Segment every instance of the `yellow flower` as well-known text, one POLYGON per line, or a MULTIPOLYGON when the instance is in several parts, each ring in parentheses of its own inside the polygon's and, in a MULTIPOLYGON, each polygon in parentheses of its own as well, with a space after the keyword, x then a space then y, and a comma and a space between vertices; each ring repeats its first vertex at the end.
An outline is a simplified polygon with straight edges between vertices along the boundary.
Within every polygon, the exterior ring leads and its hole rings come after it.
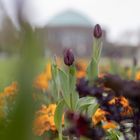
POLYGON ((0 119, 3 118, 7 117, 6 116, 6 112, 5 109, 8 105, 9 104, 12 102, 13 102, 13 98, 15 94, 17 91, 17 82, 13 82, 13 83, 5 88, 4 87, 4 91, 1 93, 0 94, 0 119))
POLYGON ((131 78, 132 72, 130 68, 127 70, 126 71, 126 75, 129 77, 127 78, 131 78))
POLYGON ((48 85, 49 79, 50 81, 52 77, 51 72, 51 65, 49 62, 46 66, 45 71, 44 69, 44 73, 43 71, 40 75, 39 74, 35 80, 34 84, 36 88, 44 90, 47 90, 48 89, 48 85))
POLYGON ((136 80, 140 80, 140 72, 139 70, 136 74, 135 79, 136 80))
POLYGON ((107 122, 103 125, 103 129, 107 130, 108 129, 113 129, 117 128, 117 124, 115 122, 109 121, 111 122, 107 122))
POLYGON ((119 101, 123 108, 122 112, 120 113, 123 115, 128 115, 132 114, 132 111, 133 113, 131 106, 130 108, 129 102, 125 97, 121 96, 122 97, 116 97, 110 101, 109 100, 109 104, 116 104, 117 102, 118 101, 119 101))
MULTIPOLYGON (((107 129, 112 128, 112 129, 117 127, 117 124, 116 123, 111 121, 107 121, 106 117, 104 116, 109 113, 99 108, 92 117, 92 121, 94 125, 96 125, 101 122, 102 122, 104 123, 102 127, 104 128, 102 129, 107 129)), ((128 115, 132 114, 132 109, 129 105, 129 103, 127 99, 125 97, 121 96, 122 97, 117 97, 113 98, 110 102, 109 100, 109 104, 115 104, 119 101, 123 108, 122 113, 121 111, 121 115, 128 115)))
POLYGON ((123 106, 124 107, 128 107, 129 106, 129 102, 128 101, 125 97, 121 96, 120 98, 120 102, 123 106))
POLYGON ((45 73, 41 73, 36 79, 35 82, 35 86, 36 88, 45 90, 48 89, 48 84, 47 75, 45 73))
POLYGON ((77 78, 81 78, 86 76, 86 71, 87 65, 86 61, 82 60, 80 60, 76 62, 76 67, 77 71, 76 72, 76 76, 77 78))
POLYGON ((85 71, 77 71, 76 73, 76 77, 79 78, 85 77, 86 73, 85 71))
POLYGON ((93 116, 92 117, 92 121, 94 125, 95 125, 102 121, 106 121, 106 117, 104 116, 108 113, 107 112, 99 108, 98 110, 97 108, 97 110, 93 116))
POLYGON ((119 98, 115 97, 113 99, 109 101, 109 104, 115 104, 117 99, 119 98))
POLYGON ((50 80, 51 80, 52 77, 51 72, 51 63, 48 63, 46 66, 44 73, 47 75, 47 79, 50 80))
MULTIPOLYGON (((37 115, 34 122, 34 131, 36 135, 40 136, 44 134, 44 132, 49 131, 49 130, 56 131, 56 129, 54 121, 54 117, 56 106, 56 104, 51 104, 48 106, 43 105, 41 108, 36 114, 37 115)), ((63 125, 64 123, 64 116, 63 114, 62 123, 63 125)))
POLYGON ((4 95, 7 96, 15 94, 15 93, 17 90, 17 82, 13 82, 13 83, 4 89, 4 95))
POLYGON ((92 121, 94 125, 96 125, 101 122, 103 122, 104 123, 102 127, 104 128, 102 129, 106 129, 104 130, 111 128, 112 128, 112 129, 117 127, 117 124, 116 123, 111 121, 107 121, 105 115, 109 113, 99 108, 92 117, 92 121))

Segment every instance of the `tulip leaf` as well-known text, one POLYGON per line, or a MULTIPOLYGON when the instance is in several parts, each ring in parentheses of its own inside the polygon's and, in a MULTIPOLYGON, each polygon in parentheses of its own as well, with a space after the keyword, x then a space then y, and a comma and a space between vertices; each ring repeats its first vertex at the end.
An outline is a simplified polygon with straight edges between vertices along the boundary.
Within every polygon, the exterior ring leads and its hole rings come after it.
POLYGON ((94 104, 89 105, 88 107, 88 111, 87 112, 88 116, 92 116, 96 111, 99 107, 99 104, 94 103, 94 104))
POLYGON ((91 81, 95 80, 98 76, 98 61, 97 63, 96 59, 92 58, 92 59, 87 69, 87 78, 91 81))
POLYGON ((76 91, 72 93, 71 96, 71 105, 73 110, 75 111, 77 107, 79 99, 79 96, 77 92, 76 91))
POLYGON ((108 129, 107 135, 107 139, 110 140, 119 140, 121 135, 121 133, 119 131, 110 129, 109 131, 108 129))
POLYGON ((55 111, 54 119, 55 125, 59 133, 59 138, 62 139, 62 119, 64 107, 65 103, 64 100, 61 100, 58 104, 55 111))
POLYGON ((69 79, 67 74, 63 71, 59 69, 59 72, 60 84, 62 92, 62 95, 66 103, 69 107, 71 107, 70 98, 69 85, 69 79))
POLYGON ((80 109, 81 111, 81 109, 86 107, 86 109, 89 105, 93 105, 97 104, 97 103, 94 97, 84 97, 80 98, 77 104, 77 110, 80 109))
POLYGON ((75 66, 71 65, 73 66, 70 66, 69 71, 69 89, 70 95, 71 99, 70 97, 71 101, 71 109, 74 110, 76 109, 77 104, 79 97, 77 92, 75 91, 76 87, 76 76, 75 75, 76 71, 75 66))
POLYGON ((57 71, 58 69, 56 64, 52 64, 51 67, 52 78, 55 79, 57 75, 57 71))
POLYGON ((74 66, 71 66, 69 70, 69 89, 70 93, 73 93, 75 91, 76 85, 76 75, 75 77, 76 70, 74 66))
POLYGON ((59 92, 59 87, 58 74, 58 69, 56 64, 52 64, 51 67, 52 79, 51 84, 52 88, 50 89, 52 89, 52 93, 53 97, 56 101, 59 100, 59 94, 58 96, 59 92))
POLYGON ((98 68, 100 58, 101 54, 102 46, 101 47, 102 43, 101 45, 101 40, 95 39, 93 43, 93 55, 90 63, 89 64, 89 65, 87 69, 87 76, 88 80, 93 81, 97 79, 99 71, 98 68))

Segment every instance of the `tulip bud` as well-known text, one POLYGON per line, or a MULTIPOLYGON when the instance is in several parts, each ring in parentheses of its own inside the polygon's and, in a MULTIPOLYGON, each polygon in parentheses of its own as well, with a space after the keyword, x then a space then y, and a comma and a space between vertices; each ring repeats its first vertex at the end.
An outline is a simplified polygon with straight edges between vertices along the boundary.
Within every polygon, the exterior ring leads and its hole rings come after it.
POLYGON ((102 37, 102 30, 100 25, 98 24, 96 24, 94 28, 93 33, 94 37, 98 39, 102 37))
POLYGON ((72 50, 73 49, 68 48, 70 49, 65 49, 64 54, 64 63, 69 66, 71 66, 73 64, 74 60, 74 56, 72 50))

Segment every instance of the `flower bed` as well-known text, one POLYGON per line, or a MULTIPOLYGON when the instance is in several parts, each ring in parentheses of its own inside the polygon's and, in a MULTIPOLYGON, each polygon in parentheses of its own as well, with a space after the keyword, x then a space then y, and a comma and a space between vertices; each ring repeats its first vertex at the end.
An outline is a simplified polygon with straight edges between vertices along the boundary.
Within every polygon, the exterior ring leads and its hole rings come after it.
MULTIPOLYGON (((34 88, 31 98, 32 98, 29 102, 33 99, 32 104, 36 104, 35 105, 38 110, 32 113, 36 115, 33 121, 32 129, 35 136, 40 139, 57 139, 61 140, 66 139, 74 140, 79 139, 104 140, 117 140, 121 139, 130 140, 134 139, 139 140, 140 138, 139 134, 140 130, 140 85, 139 78, 140 80, 139 72, 137 72, 137 67, 136 60, 132 68, 125 70, 125 76, 116 75, 107 73, 108 72, 101 73, 99 67, 100 58, 102 47, 102 31, 101 26, 97 24, 93 31, 93 52, 90 61, 88 65, 76 62, 72 49, 65 49, 64 53, 64 57, 65 69, 58 65, 56 57, 51 63, 48 63, 44 71, 34 79, 32 85, 34 88)), ((12 122, 12 118, 8 116, 14 110, 16 102, 16 96, 18 96, 20 88, 24 88, 19 86, 17 82, 13 82, 10 86, 6 87, 0 95, 0 124, 3 124, 2 127, 6 132, 9 122, 12 122)))

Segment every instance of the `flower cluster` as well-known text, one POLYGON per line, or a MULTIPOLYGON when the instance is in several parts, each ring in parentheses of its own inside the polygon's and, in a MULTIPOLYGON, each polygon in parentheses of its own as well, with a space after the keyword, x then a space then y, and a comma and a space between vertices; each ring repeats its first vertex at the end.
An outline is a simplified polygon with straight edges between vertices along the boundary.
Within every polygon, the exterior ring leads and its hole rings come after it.
POLYGON ((68 112, 67 114, 67 118, 72 124, 72 126, 64 132, 66 134, 71 136, 69 137, 77 137, 79 138, 81 136, 88 138, 92 140, 96 139, 101 140, 105 134, 103 129, 99 127, 93 127, 91 124, 90 119, 82 115, 76 114, 77 113, 68 112))
MULTIPOLYGON (((44 134, 44 132, 46 132, 50 130, 52 131, 56 131, 56 129, 54 121, 54 116, 56 108, 56 104, 51 104, 47 106, 43 105, 42 106, 40 110, 36 112, 36 117, 34 123, 34 131, 37 136, 40 136, 44 134)), ((62 124, 64 124, 64 115, 62 119, 62 124)))
POLYGON ((49 62, 46 66, 45 70, 43 71, 45 72, 43 72, 39 75, 36 77, 34 84, 37 89, 43 90, 43 91, 48 89, 49 80, 51 80, 51 65, 49 62))
POLYGON ((4 90, 1 94, 0 92, 0 119, 5 119, 7 114, 6 108, 8 108, 8 105, 11 106, 8 104, 13 103, 15 95, 16 95, 18 89, 17 84, 17 82, 13 82, 12 84, 4 88, 4 90))
MULTIPOLYGON (((140 140, 140 74, 139 70, 136 74, 137 61, 134 58, 133 65, 133 69, 127 69, 126 75, 129 77, 125 79, 125 78, 119 75, 115 75, 107 73, 100 73, 104 71, 109 71, 100 66, 101 70, 99 72, 99 65, 102 47, 102 37, 103 33, 100 25, 98 24, 94 26, 93 35, 93 50, 91 59, 89 63, 81 61, 75 61, 74 53, 71 48, 65 49, 63 56, 64 64, 68 67, 63 67, 63 69, 57 64, 57 60, 47 64, 45 70, 40 74, 36 78, 33 84, 35 88, 33 96, 36 99, 33 101, 37 101, 41 99, 41 102, 35 102, 39 108, 35 115, 35 118, 33 122, 33 130, 36 136, 45 136, 51 133, 53 133, 61 140, 65 137, 65 139, 78 139, 82 138, 92 140, 101 140, 105 139, 112 140, 118 140, 119 136, 117 132, 120 132, 123 136, 125 140, 129 139, 127 135, 129 132, 133 135, 136 140, 140 140), (108 137, 110 134, 113 138, 112 139, 108 137), (126 125, 130 122, 131 126, 126 125), (47 92, 48 94, 43 94, 47 92)), ((13 82, 10 86, 6 87, 2 93, 0 93, 0 122, 1 118, 5 118, 7 114, 6 110, 9 102, 13 101, 13 97, 16 95, 17 89, 17 83, 13 82)), ((108 66, 107 69, 111 69, 108 66)))

